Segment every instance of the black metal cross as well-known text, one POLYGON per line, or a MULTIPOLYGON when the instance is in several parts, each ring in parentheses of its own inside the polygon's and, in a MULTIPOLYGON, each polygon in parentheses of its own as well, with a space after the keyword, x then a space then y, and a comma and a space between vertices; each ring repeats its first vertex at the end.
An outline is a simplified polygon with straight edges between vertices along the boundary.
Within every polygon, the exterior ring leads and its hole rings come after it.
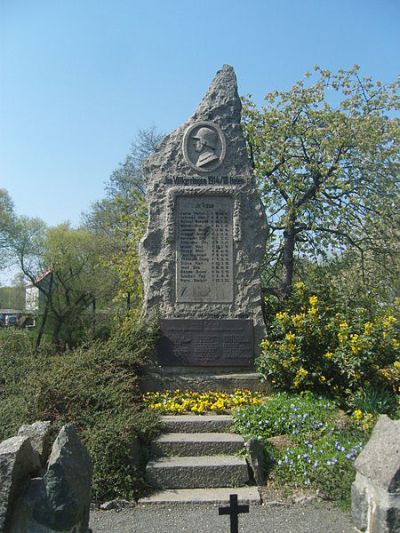
POLYGON ((228 507, 219 507, 219 515, 223 515, 228 514, 230 515, 230 533, 238 533, 238 515, 241 513, 249 513, 249 505, 238 505, 238 498, 237 494, 230 494, 230 503, 228 507))

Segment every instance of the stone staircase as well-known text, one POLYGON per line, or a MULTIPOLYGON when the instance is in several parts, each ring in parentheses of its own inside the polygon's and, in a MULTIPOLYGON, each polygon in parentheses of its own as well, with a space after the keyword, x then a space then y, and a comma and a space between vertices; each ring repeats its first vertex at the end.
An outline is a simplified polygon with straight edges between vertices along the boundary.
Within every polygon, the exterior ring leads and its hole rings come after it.
POLYGON ((142 498, 139 503, 203 502, 225 502, 229 500, 229 494, 236 493, 241 501, 260 503, 260 498, 256 487, 248 487, 249 473, 246 459, 238 454, 245 448, 243 438, 230 432, 233 418, 229 415, 211 415, 205 416, 188 415, 162 416, 164 431, 158 438, 153 441, 151 450, 153 458, 148 464, 146 471, 147 480, 158 492, 146 498, 142 498))

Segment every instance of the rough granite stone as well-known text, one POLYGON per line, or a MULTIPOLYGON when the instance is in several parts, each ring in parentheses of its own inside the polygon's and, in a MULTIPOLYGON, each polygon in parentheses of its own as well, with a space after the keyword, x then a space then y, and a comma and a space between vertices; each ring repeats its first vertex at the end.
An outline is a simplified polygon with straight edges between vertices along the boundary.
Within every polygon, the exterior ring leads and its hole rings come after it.
MULTIPOLYGON (((142 240, 140 249, 141 269, 144 285, 144 314, 148 316, 156 312, 162 318, 223 319, 253 319, 256 348, 264 332, 261 301, 260 268, 265 247, 266 231, 264 209, 260 200, 247 153, 241 125, 241 103, 238 95, 236 77, 232 67, 225 65, 217 74, 204 98, 193 115, 180 127, 165 138, 159 148, 146 162, 144 167, 150 216, 146 234, 142 240), (177 286, 181 288, 177 273, 177 212, 180 208, 178 202, 186 202, 186 210, 190 211, 193 200, 212 198, 220 210, 226 214, 228 222, 220 237, 226 245, 226 274, 230 281, 215 282, 214 290, 208 279, 204 281, 204 295, 197 286, 191 296, 183 296, 184 289, 177 291, 177 286), (197 161, 196 147, 193 142, 197 141, 215 154, 203 150, 197 161), (204 158, 207 154, 213 156, 210 164, 204 158), (211 291, 207 297, 207 286, 211 291)), ((202 224, 198 217, 194 224, 202 224)), ((207 227, 203 238, 207 238, 207 227)))
POLYGON ((27 531, 37 533, 57 532, 72 533, 88 533, 91 490, 92 467, 88 452, 81 442, 73 426, 67 425, 62 428, 55 441, 49 458, 47 471, 43 478, 32 479, 28 488, 19 500, 14 512, 12 533, 18 533, 27 531))
POLYGON ((240 453, 244 448, 244 441, 242 437, 238 435, 229 433, 216 433, 218 432, 206 433, 170 433, 162 434, 152 442, 151 451, 153 456, 195 456, 219 454, 233 454, 240 453))
POLYGON ((370 533, 400 533, 400 421, 394 421, 385 415, 380 415, 369 441, 355 462, 356 478, 352 486, 352 514, 353 522, 358 530, 370 533))
POLYGON ((31 477, 40 471, 40 463, 38 454, 32 448, 29 438, 21 436, 15 436, 0 443, 0 531, 6 531, 10 520, 14 501, 23 490, 28 483, 31 477))
POLYGON ((381 415, 378 420, 369 441, 355 461, 355 467, 357 471, 367 478, 373 480, 375 485, 391 493, 400 493, 400 420, 396 421, 392 420, 386 415, 381 415))
POLYGON ((150 461, 147 466, 146 471, 146 476, 147 480, 153 487, 162 489, 185 488, 194 488, 233 487, 245 485, 248 481, 248 470, 246 461, 242 458, 224 455, 215 455, 213 456, 181 457, 165 457, 150 461))
POLYGON ((255 482, 256 482, 257 486, 263 486, 265 483, 265 474, 264 447, 262 443, 258 438, 252 437, 245 444, 247 452, 248 460, 251 469, 253 473, 255 482))
POLYGON ((165 415, 161 417, 161 422, 164 430, 171 433, 197 433, 204 432, 208 433, 213 432, 228 432, 232 429, 233 423, 233 419, 232 415, 204 415, 200 416, 196 415, 165 415))
POLYGON ((33 449, 37 451, 40 457, 41 463, 43 467, 46 463, 51 449, 51 421, 38 421, 30 425, 25 425, 21 426, 18 432, 18 436, 24 436, 29 437, 31 444, 33 449))

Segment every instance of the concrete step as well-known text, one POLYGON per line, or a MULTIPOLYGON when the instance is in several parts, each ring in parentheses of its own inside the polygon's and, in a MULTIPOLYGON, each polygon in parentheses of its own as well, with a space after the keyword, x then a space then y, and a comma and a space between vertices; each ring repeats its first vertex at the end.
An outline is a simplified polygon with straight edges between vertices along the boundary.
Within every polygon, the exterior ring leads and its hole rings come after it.
POLYGON ((202 503, 225 504, 229 504, 229 498, 231 494, 237 494, 239 504, 261 504, 261 499, 257 487, 239 487, 235 488, 229 487, 228 488, 196 489, 181 489, 158 491, 152 495, 139 499, 138 503, 147 505, 152 504, 198 504, 202 503))
POLYGON ((171 433, 213 433, 228 432, 231 430, 233 423, 233 417, 230 415, 166 415, 161 417, 161 422, 165 431, 171 433))
POLYGON ((232 486, 233 487, 245 485, 249 480, 247 463, 244 458, 225 455, 216 455, 214 456, 199 456, 173 457, 171 458, 165 457, 153 460, 148 463, 146 470, 146 474, 147 480, 151 486, 161 489, 196 488, 208 488, 232 486))
POLYGON ((268 393, 270 389, 270 383, 261 383, 260 376, 258 373, 251 370, 240 371, 236 370, 233 371, 225 370, 225 372, 210 370, 206 372, 204 370, 189 370, 185 368, 172 368, 163 367, 162 372, 155 369, 148 369, 146 373, 140 378, 140 384, 143 392, 181 389, 180 390, 188 389, 201 392, 205 392, 210 390, 220 392, 220 391, 231 392, 238 388, 243 389, 248 389, 254 392, 259 392, 268 393))
POLYGON ((153 441, 151 447, 152 454, 158 456, 195 456, 221 454, 234 454, 240 452, 244 447, 244 439, 239 435, 228 433, 169 433, 163 434, 153 441))

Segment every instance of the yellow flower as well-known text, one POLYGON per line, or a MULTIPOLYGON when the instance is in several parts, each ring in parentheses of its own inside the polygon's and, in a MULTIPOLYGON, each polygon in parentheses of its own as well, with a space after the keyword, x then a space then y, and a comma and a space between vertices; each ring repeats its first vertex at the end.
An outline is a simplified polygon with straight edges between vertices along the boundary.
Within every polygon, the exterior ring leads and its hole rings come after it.
POLYGON ((322 374, 319 378, 319 381, 322 383, 326 382, 326 377, 323 375, 322 374))
POLYGON ((309 297, 309 303, 311 306, 312 307, 316 307, 318 303, 318 297, 315 295, 309 297))
POLYGON ((397 322, 397 319, 392 315, 388 315, 388 316, 384 318, 382 322, 384 329, 391 329, 393 325, 397 322))
POLYGON ((309 373, 307 370, 302 367, 297 371, 297 372, 293 382, 294 387, 297 388, 299 387, 304 380, 303 378, 307 377, 309 373))
POLYGON ((294 289, 299 292, 303 292, 305 288, 305 286, 304 282, 300 281, 299 281, 295 283, 294 284, 294 289))
POLYGON ((325 358, 329 360, 331 360, 333 357, 333 353, 331 352, 326 352, 324 355, 325 358))
POLYGON ((304 313, 300 313, 293 316, 292 319, 293 326, 296 328, 301 328, 301 327, 304 323, 305 315, 304 313))
POLYGON ((370 336, 372 334, 373 328, 373 324, 370 322, 366 322, 364 326, 364 334, 368 336, 370 336))
POLYGON ((361 420, 363 418, 363 414, 361 410, 360 409, 356 409, 353 414, 353 418, 356 420, 361 420))
POLYGON ((287 333, 285 336, 286 340, 290 343, 294 343, 295 341, 295 334, 291 333, 287 333))
POLYGON ((278 321, 283 322, 287 321, 288 317, 288 313, 286 312, 277 312, 275 316, 278 321))
POLYGON ((263 350, 264 350, 268 349, 271 343, 270 342, 268 339, 264 338, 263 340, 262 338, 260 345, 263 350))
POLYGON ((350 344, 352 352, 355 354, 359 353, 361 350, 361 348, 359 340, 359 335, 357 334, 351 334, 350 337, 350 344))

